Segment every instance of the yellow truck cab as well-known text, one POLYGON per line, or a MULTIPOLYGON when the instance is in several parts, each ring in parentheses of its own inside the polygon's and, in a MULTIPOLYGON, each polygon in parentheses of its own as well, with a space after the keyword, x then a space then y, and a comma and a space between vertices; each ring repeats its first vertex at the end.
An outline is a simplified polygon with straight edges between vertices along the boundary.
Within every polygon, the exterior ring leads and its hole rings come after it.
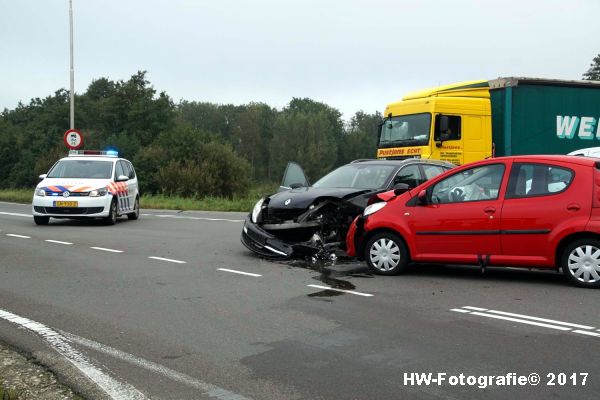
POLYGON ((510 77, 486 81, 482 80, 464 82, 422 90, 408 94, 401 101, 389 104, 386 108, 379 135, 377 157, 388 159, 415 157, 448 161, 458 165, 495 156, 530 154, 566 154, 577 149, 594 146, 594 142, 600 139, 600 82, 590 81, 573 81, 538 78, 522 78, 510 77))
POLYGON ((487 158, 492 156, 491 113, 489 85, 487 81, 471 81, 427 89, 408 94, 400 101, 388 105, 385 110, 385 119, 381 127, 377 157, 390 159, 395 158, 415 157, 436 159, 448 161, 458 165, 487 158))

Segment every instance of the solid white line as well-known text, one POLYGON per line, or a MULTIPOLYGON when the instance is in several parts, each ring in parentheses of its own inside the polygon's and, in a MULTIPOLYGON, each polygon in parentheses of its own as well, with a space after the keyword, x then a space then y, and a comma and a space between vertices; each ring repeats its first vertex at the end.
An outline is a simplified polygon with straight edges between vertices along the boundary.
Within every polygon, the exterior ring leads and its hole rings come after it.
POLYGON ((26 217, 30 218, 33 216, 30 214, 15 213, 7 212, 0 212, 0 215, 7 215, 11 216, 26 217))
POLYGON ((334 288, 327 286, 309 284, 308 287, 318 288, 320 289, 329 290, 346 293, 367 297, 372 297, 375 295, 371 294, 358 292, 334 288))
POLYGON ((18 238, 30 239, 32 237, 28 236, 15 234, 6 234, 6 236, 8 236, 18 238))
POLYGON ((134 387, 126 383, 119 382, 98 368, 80 352, 71 346, 69 340, 54 330, 40 323, 34 321, 0 309, 0 318, 25 328, 41 336, 53 349, 64 357, 85 375, 102 389, 111 398, 116 400, 121 399, 130 400, 145 399, 145 396, 134 387))
POLYGON ((61 241, 53 240, 45 240, 46 242, 60 244, 67 245, 71 245, 74 243, 61 241))
POLYGON ((494 310, 487 310, 488 313, 510 316, 520 318, 530 319, 531 320, 545 322, 572 327, 582 329, 595 329, 595 327, 565 322, 554 320, 524 315, 494 310))
POLYGON ((471 313, 471 311, 462 309, 458 309, 454 308, 456 309, 451 309, 450 311, 462 313, 471 313))
POLYGON ((71 334, 62 332, 66 337, 73 342, 97 351, 111 356, 131 364, 151 371, 166 377, 172 380, 203 391, 207 396, 217 398, 223 400, 247 400, 249 399, 235 393, 231 392, 209 383, 204 382, 156 363, 140 358, 103 344, 71 334))
POLYGON ((597 337, 600 337, 600 333, 591 332, 587 331, 579 330, 575 330, 572 332, 585 335, 597 337))
POLYGON ((164 258, 160 257, 150 256, 149 259, 153 259, 163 261, 175 263, 184 264, 186 263, 186 261, 182 261, 173 259, 164 258))
POLYGON ((251 276, 256 277, 260 277, 263 275, 251 273, 240 271, 223 268, 218 268, 217 270, 243 275, 251 276))
POLYGON ((505 320, 520 323, 532 325, 554 329, 564 331, 571 331, 571 328, 566 327, 562 326, 552 325, 528 320, 509 317, 498 315, 479 312, 473 312, 469 315, 476 315, 491 318, 505 320))
POLYGON ((110 249, 106 248, 98 247, 89 247, 92 249, 103 251, 117 253, 123 253, 123 251, 121 250, 110 249))
POLYGON ((217 218, 199 217, 180 216, 174 215, 166 215, 154 214, 154 216, 162 218, 183 219, 197 220, 210 221, 234 222, 244 222, 244 220, 230 219, 217 218))
POLYGON ((464 306, 461 308, 477 311, 485 311, 488 309, 476 307, 470 306, 464 306))

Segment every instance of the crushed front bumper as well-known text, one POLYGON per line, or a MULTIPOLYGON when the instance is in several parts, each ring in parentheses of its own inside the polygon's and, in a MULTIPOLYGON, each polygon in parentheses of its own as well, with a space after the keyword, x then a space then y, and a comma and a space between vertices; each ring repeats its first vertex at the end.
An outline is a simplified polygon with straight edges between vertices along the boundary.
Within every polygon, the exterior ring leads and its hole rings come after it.
POLYGON ((282 241, 264 230, 252 222, 250 216, 247 216, 244 225, 241 236, 241 242, 250 250, 262 256, 272 258, 290 258, 294 252, 293 246, 282 241))

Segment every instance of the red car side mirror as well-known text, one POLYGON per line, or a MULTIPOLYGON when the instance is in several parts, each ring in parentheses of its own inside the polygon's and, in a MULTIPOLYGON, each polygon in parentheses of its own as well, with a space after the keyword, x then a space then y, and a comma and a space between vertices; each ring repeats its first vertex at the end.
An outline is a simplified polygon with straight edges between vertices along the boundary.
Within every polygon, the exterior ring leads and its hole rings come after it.
POLYGON ((418 194, 418 202, 416 202, 420 205, 426 205, 428 204, 427 195, 427 191, 425 190, 421 190, 418 194))

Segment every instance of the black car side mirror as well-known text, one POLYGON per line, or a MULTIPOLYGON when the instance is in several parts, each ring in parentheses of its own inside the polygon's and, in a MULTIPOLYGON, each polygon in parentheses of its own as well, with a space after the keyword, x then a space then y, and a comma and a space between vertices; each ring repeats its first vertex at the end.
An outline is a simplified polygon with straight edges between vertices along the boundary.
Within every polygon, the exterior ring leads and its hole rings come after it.
POLYGON ((397 196, 411 189, 411 188, 408 184, 404 183, 398 183, 394 185, 394 194, 397 196))
POLYGON ((297 189, 305 186, 301 183, 294 183, 290 185, 290 188, 293 189, 297 189))

